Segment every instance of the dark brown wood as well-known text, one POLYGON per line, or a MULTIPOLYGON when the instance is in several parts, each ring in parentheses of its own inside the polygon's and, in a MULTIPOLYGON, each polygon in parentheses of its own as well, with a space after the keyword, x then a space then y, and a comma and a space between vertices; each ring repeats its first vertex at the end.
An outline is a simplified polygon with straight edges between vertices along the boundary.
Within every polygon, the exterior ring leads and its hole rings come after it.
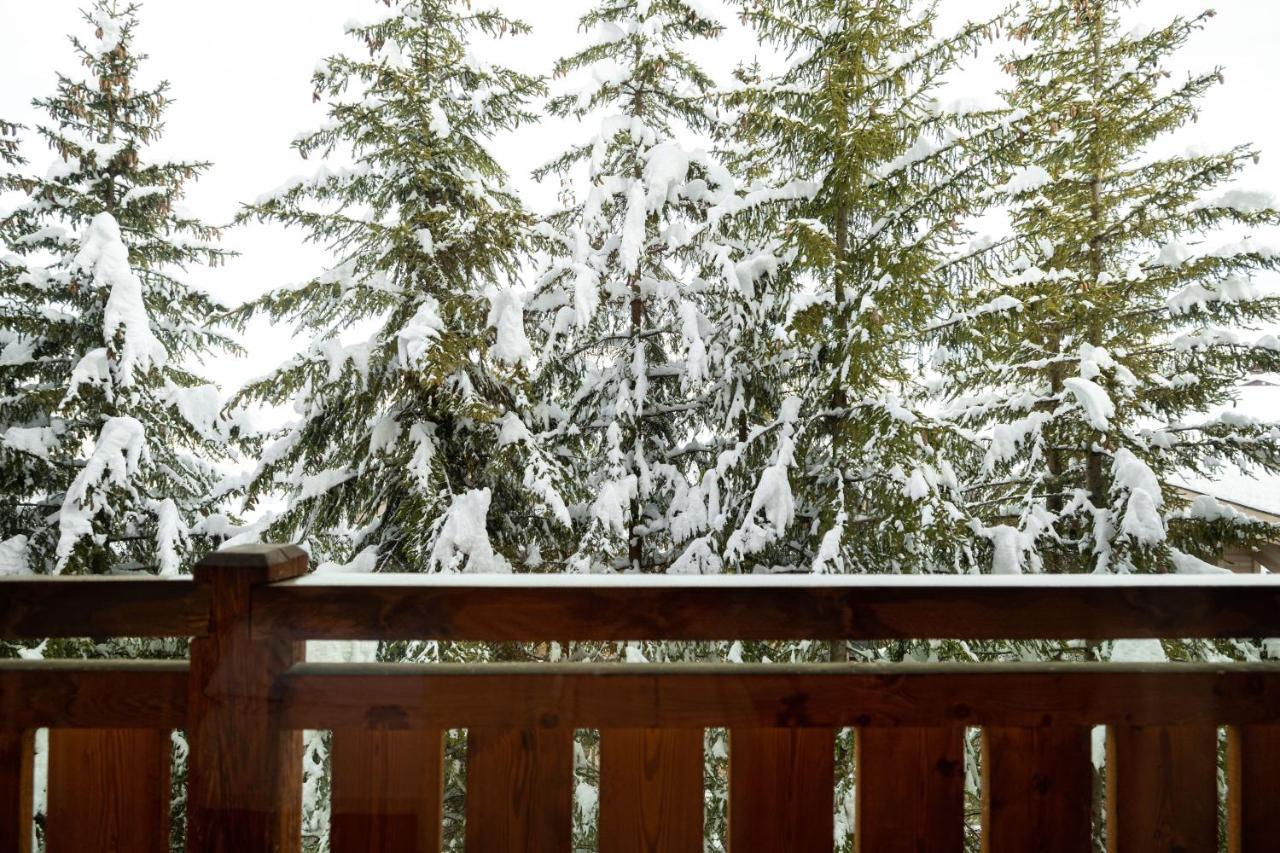
POLYGON ((48 799, 45 839, 47 853, 169 853, 171 738, 170 731, 135 729, 131 730, 53 729, 49 732, 48 799))
POLYGON ((1108 732, 1107 770, 1108 842, 1111 853, 1189 853, 1218 850, 1217 755, 1217 729, 1210 726, 1180 727, 1142 727, 1114 726, 1108 732))
POLYGON ((1092 788, 1091 729, 1081 726, 1052 726, 1039 728, 990 728, 983 730, 983 848, 986 853, 1092 853, 1092 788))
POLYGON ((1037 726, 1055 724, 1161 723, 1170 725, 1259 723, 1280 719, 1280 668, 1270 664, 1194 665, 1106 664, 884 665, 546 665, 490 664, 475 666, 384 664, 306 664, 283 677, 284 718, 292 728, 445 728, 560 725, 582 728, 617 728, 945 726, 1037 726))
POLYGON ((467 853, 570 853, 572 846, 573 798, 573 731, 569 729, 480 729, 470 729, 468 736, 466 816, 465 840, 467 853))
POLYGON ((33 829, 32 822, 33 794, 33 730, 20 731, 0 729, 0 853, 30 853, 33 829))
POLYGON ((302 732, 288 730, 281 724, 277 694, 278 676, 306 654, 301 643, 279 639, 255 639, 250 636, 251 594, 258 585, 306 573, 306 555, 298 548, 261 546, 214 553, 195 567, 196 581, 210 588, 211 606, 208 636, 196 638, 191 645, 188 736, 189 744, 187 850, 191 853, 296 853, 300 849, 302 732))
POLYGON ((1280 789, 1280 724, 1229 727, 1227 757, 1228 787, 1228 836, 1230 853, 1264 853, 1275 848, 1280 840, 1280 804, 1277 797, 1280 789))
POLYGON ((94 661, 72 660, 24 661, 0 660, 0 719, 6 728, 183 728, 186 724, 188 663, 176 661, 94 661))
POLYGON ((187 579, 89 577, 0 579, 0 639, 115 636, 146 637, 189 636, 204 633, 209 603, 207 590, 187 579))
POLYGON ((650 729, 605 729, 600 731, 600 803, 598 833, 600 853, 702 853, 704 844, 703 759, 703 731, 699 729, 664 730, 650 729))
POLYGON ((1014 585, 974 583, 933 586, 908 581, 867 583, 864 579, 803 586, 652 583, 590 587, 529 582, 498 586, 344 583, 272 586, 255 593, 254 631, 263 635, 313 639, 424 639, 500 641, 667 639, 671 640, 900 639, 916 638, 1021 639, 1244 637, 1280 635, 1280 582, 1256 576, 1243 576, 1239 583, 1204 586, 1123 580, 1106 585, 1088 581, 1073 584, 1027 581, 1014 585))
POLYGON ((439 730, 388 732, 341 729, 333 732, 331 796, 331 850, 335 853, 439 853, 442 837, 443 755, 443 732, 439 730))
POLYGON ((857 853, 959 853, 964 850, 964 728, 865 728, 856 731, 856 813, 855 842, 857 853))
POLYGON ((834 849, 834 731, 826 729, 734 729, 729 732, 729 853, 776 853, 781 850, 802 853, 820 853, 834 849))

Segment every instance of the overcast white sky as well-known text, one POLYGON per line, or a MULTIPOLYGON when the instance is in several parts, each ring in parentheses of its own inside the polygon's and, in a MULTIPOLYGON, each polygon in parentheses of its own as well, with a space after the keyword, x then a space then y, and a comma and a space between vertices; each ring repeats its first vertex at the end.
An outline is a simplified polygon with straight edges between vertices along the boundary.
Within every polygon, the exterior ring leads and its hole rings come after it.
MULTIPOLYGON (((310 75, 318 60, 341 49, 360 49, 342 32, 345 21, 374 16, 382 6, 375 0, 220 0, 210 4, 187 0, 145 0, 138 44, 151 58, 143 70, 143 83, 169 79, 176 102, 167 115, 168 133, 155 154, 213 161, 213 171, 188 194, 187 206, 210 222, 229 222, 240 204, 316 167, 297 158, 288 145, 295 136, 322 120, 323 106, 311 103, 310 75)), ((1176 147, 1221 146, 1251 140, 1263 150, 1263 161, 1248 177, 1249 186, 1280 193, 1280 112, 1275 107, 1280 86, 1280 4, 1275 0, 1220 0, 1217 16, 1179 61, 1179 70, 1225 65, 1228 80, 1205 105, 1202 122, 1177 134, 1176 147)), ((0 0, 0 117, 32 125, 41 119, 29 106, 30 98, 52 92, 56 69, 75 75, 81 71, 65 37, 72 29, 85 34, 77 0, 0 0)), ((299 235, 274 228, 254 227, 232 230, 227 243, 243 256, 218 271, 194 271, 190 279, 231 304, 273 287, 306 279, 325 263, 324 252, 302 246, 299 235)), ((547 73, 556 57, 574 51, 581 41, 575 22, 592 0, 489 0, 536 26, 534 36, 505 42, 497 59, 525 71, 547 73)), ((528 178, 529 170, 552 157, 569 139, 581 139, 590 130, 550 123, 498 141, 496 147, 535 208, 547 207, 556 187, 539 187, 528 178)), ((286 330, 251 329, 248 360, 210 365, 215 379, 228 389, 267 370, 291 352, 286 330)), ((731 30, 717 47, 697 54, 719 76, 756 48, 728 11, 722 17, 731 30)), ((1193 14, 1205 7, 1204 0, 1148 0, 1134 17, 1156 23, 1175 13, 1193 14)), ((1005 0, 942 0, 946 27, 999 8, 1005 0)), ((967 95, 995 85, 996 76, 978 68, 964 81, 967 95)), ((51 161, 49 152, 27 147, 34 165, 42 169, 51 161)), ((706 0, 712 8, 726 8, 722 0, 706 0)))

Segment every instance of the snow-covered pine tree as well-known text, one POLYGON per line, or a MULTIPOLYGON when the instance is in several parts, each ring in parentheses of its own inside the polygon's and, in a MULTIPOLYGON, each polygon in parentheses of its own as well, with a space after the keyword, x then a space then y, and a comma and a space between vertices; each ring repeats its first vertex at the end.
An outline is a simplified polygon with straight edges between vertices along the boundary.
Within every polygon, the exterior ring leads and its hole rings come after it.
MULTIPOLYGON (((948 448, 955 439, 949 426, 929 411, 920 362, 923 341, 953 289, 974 276, 982 252, 967 250, 966 220, 981 211, 981 194, 999 163, 998 154, 1012 139, 1007 112, 970 103, 940 104, 937 95, 942 78, 995 33, 995 22, 968 24, 952 35, 936 37, 934 4, 902 0, 860 4, 831 0, 742 0, 743 11, 762 36, 788 58, 784 71, 761 82, 743 74, 743 85, 732 97, 744 146, 764 151, 778 184, 806 180, 816 185, 811 196, 798 199, 774 224, 794 256, 779 272, 803 292, 793 310, 791 331, 798 354, 790 373, 801 378, 799 412, 781 408, 794 449, 792 463, 773 480, 780 493, 790 480, 795 508, 782 541, 795 568, 822 572, 946 571, 961 517, 959 487, 948 448)), ((739 550, 750 553, 750 526, 739 550)))
POLYGON ((1127 0, 1057 0, 1034 3, 1014 33, 1026 44, 1006 60, 1016 84, 1008 99, 1033 117, 1033 132, 1001 195, 1012 207, 1016 247, 1002 273, 975 289, 947 337, 946 371, 966 422, 985 439, 985 459, 969 504, 991 546, 996 571, 1207 571, 1226 545, 1249 545, 1275 532, 1206 496, 1191 498, 1177 486, 1182 474, 1212 475, 1223 464, 1272 473, 1280 469, 1280 428, 1239 417, 1228 409, 1236 387, 1251 371, 1280 369, 1280 340, 1250 329, 1275 329, 1280 301, 1255 282, 1256 273, 1280 267, 1280 254, 1249 235, 1251 229, 1280 222, 1271 198, 1225 186, 1258 156, 1249 145, 1223 151, 1164 155, 1170 135, 1196 118, 1199 100, 1223 78, 1218 68, 1173 81, 1169 58, 1199 30, 1211 13, 1133 30, 1121 23, 1127 0))
MULTIPOLYGON (((541 80, 483 61, 472 50, 474 40, 525 34, 526 24, 458 0, 393 0, 376 20, 347 27, 360 48, 324 59, 314 75, 315 98, 327 102, 328 122, 293 144, 303 158, 321 160, 315 176, 293 182, 248 206, 242 217, 295 227, 334 256, 332 266, 307 282, 268 293, 234 312, 238 324, 260 315, 293 325, 308 339, 303 353, 241 391, 236 404, 291 405, 297 420, 252 442, 267 442, 245 491, 250 507, 284 492, 285 506, 263 535, 279 540, 302 541, 324 569, 391 572, 508 572, 519 566, 536 569, 555 552, 569 522, 558 459, 544 452, 528 426, 527 367, 532 354, 524 333, 521 298, 511 285, 526 255, 531 220, 489 149, 493 137, 535 120, 526 103, 543 92, 541 80)), ((306 826, 322 835, 328 806, 324 738, 310 738, 307 747, 306 826)), ((394 643, 377 651, 382 660, 489 660, 505 649, 394 643)), ((451 735, 446 756, 445 849, 459 849, 462 739, 451 735)))
POLYGON ((542 451, 523 421, 525 365, 530 356, 518 295, 508 286, 522 259, 530 220, 486 146, 494 135, 533 120, 525 102, 543 91, 540 80, 479 60, 468 47, 471 38, 525 33, 526 24, 452 0, 397 0, 375 21, 348 27, 363 50, 327 58, 314 74, 315 98, 328 100, 328 123, 294 142, 303 158, 321 158, 320 171, 258 200, 241 217, 293 226, 334 254, 334 266, 307 282, 268 293, 234 312, 239 324, 259 315, 294 324, 310 339, 303 353, 240 392, 239 404, 292 405, 298 419, 271 435, 246 489, 250 506, 283 490, 287 506, 270 526, 270 538, 305 542, 316 559, 367 571, 510 571, 515 560, 537 565, 540 543, 554 540, 569 517, 559 493, 558 463, 542 451))
POLYGON ((50 119, 34 128, 57 156, 45 176, 28 174, 18 165, 3 177, 4 187, 25 197, 0 223, 0 239, 12 252, 0 271, 0 534, 9 568, 58 573, 102 572, 126 568, 173 573, 186 569, 226 527, 226 518, 211 513, 217 461, 226 456, 218 390, 191 370, 204 355, 232 346, 228 338, 205 324, 218 310, 209 296, 181 281, 184 268, 194 263, 219 264, 227 254, 216 245, 219 231, 180 209, 184 187, 208 168, 204 162, 147 161, 146 148, 160 136, 169 95, 164 82, 147 89, 136 80, 144 56, 133 50, 138 6, 113 0, 98 0, 82 15, 95 37, 70 39, 89 79, 60 75, 55 95, 33 101, 50 119))
POLYGON ((530 304, 537 317, 542 369, 538 385, 544 418, 539 424, 570 460, 584 500, 577 517, 578 545, 566 564, 572 571, 716 571, 720 559, 702 543, 690 548, 686 540, 706 525, 708 496, 701 494, 701 469, 713 447, 701 429, 710 378, 707 359, 709 326, 702 273, 716 261, 702 233, 713 210, 733 197, 734 179, 694 141, 714 125, 710 94, 713 83, 690 52, 723 29, 695 3, 678 0, 603 0, 581 19, 581 29, 591 34, 591 45, 557 63, 557 77, 578 73, 590 79, 582 91, 553 97, 548 108, 555 116, 598 122, 596 135, 570 148, 538 173, 560 175, 572 189, 567 206, 549 218, 542 230, 552 257, 530 304))

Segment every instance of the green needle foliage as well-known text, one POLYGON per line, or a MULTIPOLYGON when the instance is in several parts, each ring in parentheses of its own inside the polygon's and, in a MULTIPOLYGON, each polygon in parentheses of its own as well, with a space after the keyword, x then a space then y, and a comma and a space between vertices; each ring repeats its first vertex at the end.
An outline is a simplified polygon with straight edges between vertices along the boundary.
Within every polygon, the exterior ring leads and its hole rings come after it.
POLYGON ((951 456, 952 430, 928 410, 920 360, 921 344, 954 290, 975 276, 983 252, 967 251, 966 221, 982 210, 981 192, 1000 164, 999 155, 1015 138, 1002 111, 939 104, 936 92, 944 76, 994 35, 995 23, 970 24, 948 37, 934 36, 935 8, 910 2, 847 3, 788 0, 750 0, 742 8, 762 36, 788 57, 784 72, 761 81, 753 68, 741 73, 743 87, 729 99, 739 110, 740 150, 781 183, 804 180, 814 188, 771 223, 794 257, 780 273, 793 281, 792 335, 797 353, 791 372, 803 405, 794 425, 796 450, 790 472, 796 506, 783 558, 801 570, 862 572, 947 570, 955 529, 963 520, 958 483, 951 456))
POLYGON ((183 272, 192 264, 219 265, 228 254, 217 246, 219 231, 182 211, 183 188, 208 168, 206 162, 150 162, 145 149, 159 138, 169 97, 166 83, 146 89, 136 81, 143 56, 133 50, 137 5, 100 0, 82 15, 94 34, 93 39, 70 38, 88 79, 60 75, 54 95, 33 101, 49 118, 34 129, 57 157, 44 176, 26 173, 10 146, 0 150, 14 169, 0 177, 0 186, 21 196, 18 206, 0 220, 0 239, 13 253, 0 267, 0 531, 9 570, 72 573, 133 569, 171 573, 187 568, 228 528, 227 519, 213 512, 217 462, 226 458, 226 434, 219 417, 218 391, 190 367, 209 353, 234 348, 224 333, 204 325, 219 309, 209 296, 183 282, 183 272))
POLYGON ((18 150, 19 144, 19 134, 22 128, 16 124, 0 120, 0 163, 12 166, 18 165, 21 161, 18 150))
POLYGON ((1250 237, 1250 230, 1280 222, 1269 197, 1224 186, 1258 156, 1252 147, 1167 156, 1169 138, 1197 117, 1199 101, 1222 79, 1219 68, 1177 80, 1167 70, 1170 58, 1201 28, 1211 13, 1132 31, 1121 24, 1125 0, 1075 0, 1034 4, 1014 33, 1023 46, 1006 60, 1016 84, 1008 99, 1031 116, 1031 129, 998 199, 1011 207, 1015 241, 1000 272, 969 293, 945 338, 945 368, 959 414, 985 448, 970 503, 1000 571, 1204 571, 1229 545, 1252 545, 1275 531, 1206 496, 1192 499, 1178 487, 1180 476, 1212 475, 1224 465, 1270 474, 1280 470, 1280 433, 1272 426, 1230 412, 1235 389, 1253 372, 1280 369, 1280 341, 1260 333, 1280 320, 1280 301, 1256 285, 1256 275, 1280 267, 1280 254, 1250 237))
POLYGON ((250 506, 283 490, 287 505, 265 534, 276 539, 305 541, 320 560, 370 571, 510 571, 513 559, 539 563, 539 542, 552 539, 569 517, 559 494, 559 463, 541 449, 518 415, 527 405, 525 365, 530 356, 518 297, 508 289, 527 249, 529 219, 487 146, 493 136, 534 120, 525 103, 542 92, 541 81, 476 59, 467 45, 475 35, 498 38, 527 32, 524 23, 448 0, 391 3, 381 20, 349 29, 364 50, 327 59, 314 76, 315 97, 328 103, 329 123, 294 143, 302 157, 322 159, 319 171, 256 201, 240 217, 295 227, 335 256, 333 267, 301 285, 273 291, 234 312, 239 325, 258 315, 296 325, 310 340, 301 355, 240 391, 237 404, 292 405, 298 420, 271 435, 245 491, 250 506))

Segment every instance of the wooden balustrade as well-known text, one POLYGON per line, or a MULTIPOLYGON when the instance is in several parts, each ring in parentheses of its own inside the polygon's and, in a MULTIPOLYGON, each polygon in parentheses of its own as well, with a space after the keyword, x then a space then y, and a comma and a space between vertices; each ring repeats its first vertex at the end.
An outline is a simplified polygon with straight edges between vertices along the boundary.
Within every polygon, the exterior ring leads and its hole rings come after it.
POLYGON ((331 844, 335 853, 423 853, 440 849, 446 730, 467 730, 465 847, 473 853, 569 853, 574 799, 574 730, 600 730, 599 850, 603 853, 695 853, 703 848, 705 729, 728 729, 729 853, 834 850, 834 780, 850 768, 857 775, 854 841, 860 853, 963 850, 966 831, 966 730, 981 730, 981 838, 986 851, 1090 851, 1096 784, 1091 730, 1106 726, 1105 825, 1114 852, 1218 850, 1219 731, 1226 729, 1227 841, 1235 853, 1275 851, 1280 833, 1280 668, 1272 664, 522 664, 446 665, 306 663, 303 639, 431 639, 491 642, 565 640, 1243 638, 1280 636, 1280 583, 1267 579, 1136 578, 1110 583, 1095 578, 508 578, 304 578, 307 558, 295 547, 252 547, 213 554, 187 580, 25 579, 0 581, 0 638, 191 636, 191 662, 0 661, 0 853, 28 853, 32 836, 33 731, 49 728, 45 841, 49 853, 169 850, 171 731, 185 731, 187 851, 291 853, 300 849, 302 729, 332 730, 331 844), (836 733, 855 730, 853 768, 837 767, 836 733))

